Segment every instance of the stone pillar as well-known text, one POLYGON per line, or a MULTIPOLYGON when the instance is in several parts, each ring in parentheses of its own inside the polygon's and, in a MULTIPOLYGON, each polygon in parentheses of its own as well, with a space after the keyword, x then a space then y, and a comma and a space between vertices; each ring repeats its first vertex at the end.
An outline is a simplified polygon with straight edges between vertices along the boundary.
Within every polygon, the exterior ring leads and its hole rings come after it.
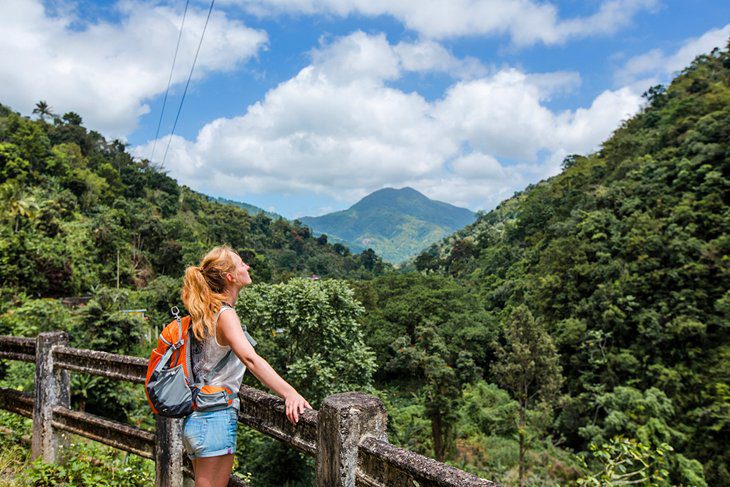
POLYGON ((381 401, 376 397, 362 393, 348 392, 329 396, 323 401, 318 417, 318 432, 316 466, 316 487, 355 487, 358 449, 360 441, 366 437, 372 437, 382 440, 387 440, 387 413, 381 401))
POLYGON ((155 487, 182 487, 184 479, 183 468, 182 420, 157 416, 155 447, 155 454, 156 472, 155 487))
POLYGON ((52 426, 53 408, 57 406, 70 407, 69 375, 67 371, 59 368, 54 369, 53 348, 68 345, 68 335, 64 332, 47 332, 38 334, 36 341, 35 391, 32 428, 31 459, 41 458, 46 462, 53 463, 60 459, 61 451, 68 443, 68 435, 60 431, 54 431, 52 426))

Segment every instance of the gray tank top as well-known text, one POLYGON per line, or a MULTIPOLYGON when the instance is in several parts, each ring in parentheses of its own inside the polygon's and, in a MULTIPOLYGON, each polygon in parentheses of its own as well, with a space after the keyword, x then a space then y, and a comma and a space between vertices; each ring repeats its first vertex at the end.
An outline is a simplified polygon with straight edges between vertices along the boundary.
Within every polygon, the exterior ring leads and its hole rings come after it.
MULTIPOLYGON (((229 388, 236 397, 233 401, 232 406, 239 410, 240 402, 237 396, 239 391, 246 368, 245 366, 235 354, 231 353, 225 365, 216 373, 208 379, 207 384, 229 388)), ((202 342, 199 353, 194 359, 194 373, 196 378, 203 377, 216 366, 225 355, 231 350, 231 346, 222 346, 217 341, 215 332, 209 337, 202 342)), ((220 315, 228 310, 236 311, 224 304, 215 316, 214 322, 217 329, 217 322, 220 315)))

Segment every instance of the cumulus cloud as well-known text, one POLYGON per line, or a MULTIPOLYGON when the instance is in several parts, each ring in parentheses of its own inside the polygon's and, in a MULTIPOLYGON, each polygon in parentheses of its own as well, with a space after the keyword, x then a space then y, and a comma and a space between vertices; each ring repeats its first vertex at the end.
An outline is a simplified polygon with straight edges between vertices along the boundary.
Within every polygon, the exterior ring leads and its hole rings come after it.
MULTIPOLYGON (((57 112, 74 111, 82 114, 89 125, 109 136, 125 136, 133 130, 139 116, 149 111, 146 101, 165 91, 182 13, 166 6, 146 4, 140 1, 122 0, 115 5, 120 20, 116 22, 100 21, 86 24, 71 10, 48 12, 41 0, 3 0, 0 4, 0 16, 3 20, 3 34, 0 38, 0 101, 22 112, 30 113, 35 103, 42 99, 48 102, 57 112)), ((255 55, 267 42, 266 33, 246 27, 243 23, 227 18, 222 12, 213 12, 196 67, 195 77, 199 79, 214 71, 230 70, 255 55)), ((190 9, 187 15, 177 63, 172 83, 182 83, 187 77, 208 11, 190 9)))
POLYGON ((317 70, 325 75, 332 81, 360 80, 365 79, 378 81, 399 79, 404 72, 435 73, 445 73, 455 78, 472 78, 484 75, 489 71, 480 61, 473 57, 457 58, 441 44, 430 40, 411 42, 401 42, 394 46, 390 45, 384 34, 370 35, 358 31, 331 44, 324 44, 312 52, 313 65, 317 66, 317 70))
POLYGON ((701 54, 710 52, 715 48, 723 48, 730 37, 730 23, 723 27, 710 30, 699 37, 687 39, 675 53, 667 54, 662 50, 655 49, 629 59, 615 74, 615 81, 620 85, 636 84, 646 88, 652 84, 663 82, 673 74, 688 66, 695 57, 701 54))
POLYGON ((399 59, 402 67, 405 71, 422 72, 438 72, 447 73, 458 78, 475 78, 487 74, 488 70, 478 59, 471 57, 461 59, 457 58, 439 43, 429 40, 411 43, 401 42, 393 48, 399 59))
POLYGON ((597 12, 590 16, 566 19, 559 18, 558 9, 551 3, 529 0, 296 0, 223 0, 224 3, 237 5, 257 15, 266 15, 286 13, 303 14, 326 14, 344 16, 355 14, 370 16, 388 15, 397 19, 407 27, 426 38, 439 39, 479 35, 509 35, 515 45, 523 46, 537 43, 558 44, 572 38, 611 34, 628 25, 638 12, 655 8, 659 0, 604 0, 597 12))
MULTIPOLYGON (((424 69, 401 44, 390 45, 384 36, 357 32, 322 47, 312 55, 313 62, 294 77, 271 89, 262 100, 250 106, 242 116, 214 120, 202 129, 193 142, 175 136, 166 166, 174 177, 200 190, 241 196, 252 193, 314 191, 348 201, 384 186, 414 186, 429 195, 476 208, 490 207, 528 183, 555 173, 564 154, 592 150, 624 119, 639 108, 641 99, 629 90, 605 91, 588 107, 573 111, 553 112, 544 103, 555 93, 576 86, 580 78, 570 73, 527 74, 516 69, 504 69, 479 78, 458 80, 435 102, 394 88, 390 84, 409 70, 424 69)), ((134 149, 139 156, 149 154, 149 145, 134 149)), ((433 63, 428 69, 438 69, 441 61, 433 63)), ((455 58, 446 63, 461 62, 455 58)))

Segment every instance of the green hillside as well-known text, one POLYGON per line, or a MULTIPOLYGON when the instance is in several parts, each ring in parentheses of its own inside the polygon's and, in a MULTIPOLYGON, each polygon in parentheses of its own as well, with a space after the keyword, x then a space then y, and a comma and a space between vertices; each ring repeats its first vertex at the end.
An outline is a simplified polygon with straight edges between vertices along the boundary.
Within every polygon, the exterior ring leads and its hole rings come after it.
POLYGON ((302 223, 311 226, 316 233, 325 234, 345 242, 351 242, 351 249, 372 248, 387 261, 400 262, 415 255, 424 248, 472 222, 475 216, 472 211, 437 201, 431 200, 412 188, 393 189, 386 187, 367 196, 347 210, 332 213, 318 217, 305 217, 300 219, 302 223))
POLYGON ((252 265, 254 278, 263 281, 280 281, 294 275, 317 275, 335 277, 368 277, 383 270, 383 264, 371 253, 353 256, 344 246, 334 246, 314 237, 307 227, 260 213, 255 215, 235 206, 219 203, 176 182, 146 160, 134 161, 120 141, 107 141, 99 133, 83 128, 80 115, 68 113, 49 122, 25 118, 0 105, 0 191, 3 203, 0 219, 0 281, 5 288, 38 296, 72 296, 87 293, 98 286, 144 287, 160 276, 179 278, 186 266, 197 262, 206 250, 216 244, 227 243, 239 250, 252 265))
POLYGON ((284 217, 276 213, 267 211, 259 207, 243 202, 228 199, 220 197, 209 197, 214 201, 222 204, 226 204, 238 207, 243 209, 247 211, 250 215, 254 216, 260 214, 264 214, 272 219, 283 219, 284 217))
POLYGON ((656 86, 646 93, 646 109, 620 126, 595 154, 567 157, 562 174, 530 187, 415 259, 420 270, 453 277, 476 292, 489 321, 496 320, 508 328, 505 318, 522 304, 546 327, 556 345, 565 378, 563 399, 549 431, 567 447, 584 451, 591 442, 605 442, 616 434, 634 438, 653 448, 665 442, 675 448, 670 461, 671 483, 696 486, 703 483, 690 459, 701 461, 708 485, 730 485, 730 455, 727 448, 730 433, 730 177, 730 56, 718 51, 699 57, 666 88, 656 86))

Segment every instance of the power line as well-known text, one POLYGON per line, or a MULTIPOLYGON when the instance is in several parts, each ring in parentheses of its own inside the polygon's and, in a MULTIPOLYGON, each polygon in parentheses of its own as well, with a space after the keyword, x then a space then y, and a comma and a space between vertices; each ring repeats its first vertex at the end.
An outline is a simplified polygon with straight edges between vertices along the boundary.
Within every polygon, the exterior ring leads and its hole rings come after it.
POLYGON ((189 4, 189 0, 186 0, 185 8, 183 14, 176 45, 169 77, 168 79, 166 91, 164 96, 162 108, 156 131, 150 160, 154 162, 154 155, 164 113, 175 66, 184 26, 187 12, 189 4))
POLYGON ((163 156, 162 165, 163 167, 170 147, 171 141, 175 131, 181 111, 192 76, 202 44, 209 20, 214 6, 215 0, 211 0, 211 2, 204 26, 191 68, 185 87, 174 122, 172 130, 169 137, 165 152, 163 156))

